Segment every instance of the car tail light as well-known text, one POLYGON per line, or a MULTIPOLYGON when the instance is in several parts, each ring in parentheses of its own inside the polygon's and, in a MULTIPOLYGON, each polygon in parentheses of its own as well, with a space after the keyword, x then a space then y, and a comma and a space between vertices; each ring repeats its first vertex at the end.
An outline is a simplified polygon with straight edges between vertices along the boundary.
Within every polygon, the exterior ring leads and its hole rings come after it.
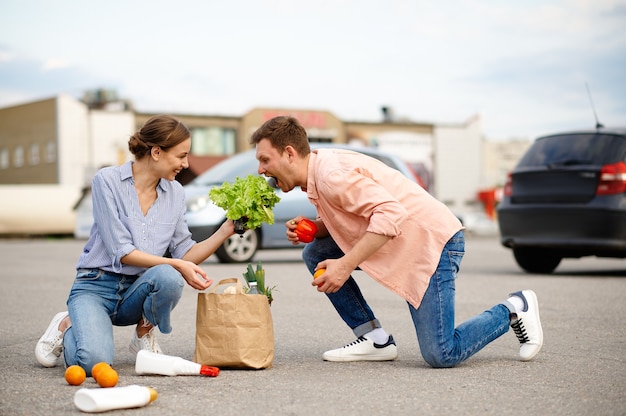
POLYGON ((620 162, 613 164, 605 165, 601 168, 600 177, 596 192, 597 195, 612 195, 626 192, 626 163, 622 162, 620 162))
POLYGON ((509 197, 512 196, 512 173, 508 173, 507 178, 507 179, 503 188, 504 197, 505 196, 509 197))

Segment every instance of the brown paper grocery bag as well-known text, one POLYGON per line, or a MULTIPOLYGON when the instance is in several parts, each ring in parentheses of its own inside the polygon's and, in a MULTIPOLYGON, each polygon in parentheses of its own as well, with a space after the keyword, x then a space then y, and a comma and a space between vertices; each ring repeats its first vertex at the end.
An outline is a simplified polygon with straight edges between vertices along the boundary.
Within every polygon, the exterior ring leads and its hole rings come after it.
POLYGON ((194 356, 194 361, 201 364, 225 368, 238 368, 257 369, 268 368, 272 366, 274 355, 274 338, 273 323, 268 300, 266 296, 261 294, 241 294, 241 281, 236 278, 222 279, 211 291, 198 294, 196 325, 196 342, 194 356), (236 294, 215 293, 218 287, 228 283, 236 284, 238 289, 236 294))

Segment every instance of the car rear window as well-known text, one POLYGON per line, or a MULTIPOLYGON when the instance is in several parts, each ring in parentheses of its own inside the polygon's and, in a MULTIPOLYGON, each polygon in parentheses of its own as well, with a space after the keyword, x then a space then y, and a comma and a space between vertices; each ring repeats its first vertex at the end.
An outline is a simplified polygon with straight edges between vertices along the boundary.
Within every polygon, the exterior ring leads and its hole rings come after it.
POLYGON ((522 168, 551 165, 604 165, 618 162, 626 159, 626 136, 617 134, 595 133, 580 133, 576 134, 565 134, 548 136, 537 139, 518 163, 517 168, 522 168))

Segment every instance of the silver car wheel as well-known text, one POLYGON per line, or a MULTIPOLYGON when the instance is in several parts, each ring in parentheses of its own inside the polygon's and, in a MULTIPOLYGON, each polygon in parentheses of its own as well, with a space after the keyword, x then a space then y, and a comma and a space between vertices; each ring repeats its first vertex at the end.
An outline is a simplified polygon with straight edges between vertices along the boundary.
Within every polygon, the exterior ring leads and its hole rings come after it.
POLYGON ((241 262, 246 262, 252 259, 259 247, 259 234, 254 230, 247 230, 242 236, 238 235, 234 235, 224 242, 224 243, 216 253, 216 254, 221 261, 226 263, 241 262))

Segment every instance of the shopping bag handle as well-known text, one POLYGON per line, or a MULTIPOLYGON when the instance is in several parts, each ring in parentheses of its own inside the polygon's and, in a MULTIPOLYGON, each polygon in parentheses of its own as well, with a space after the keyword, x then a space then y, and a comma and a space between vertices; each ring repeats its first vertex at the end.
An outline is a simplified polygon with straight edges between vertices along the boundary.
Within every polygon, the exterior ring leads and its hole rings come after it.
POLYGON ((218 287, 224 284, 235 283, 237 288, 237 293, 242 293, 242 284, 240 279, 238 278, 232 277, 234 278, 228 278, 220 280, 209 292, 210 293, 215 293, 218 287))

